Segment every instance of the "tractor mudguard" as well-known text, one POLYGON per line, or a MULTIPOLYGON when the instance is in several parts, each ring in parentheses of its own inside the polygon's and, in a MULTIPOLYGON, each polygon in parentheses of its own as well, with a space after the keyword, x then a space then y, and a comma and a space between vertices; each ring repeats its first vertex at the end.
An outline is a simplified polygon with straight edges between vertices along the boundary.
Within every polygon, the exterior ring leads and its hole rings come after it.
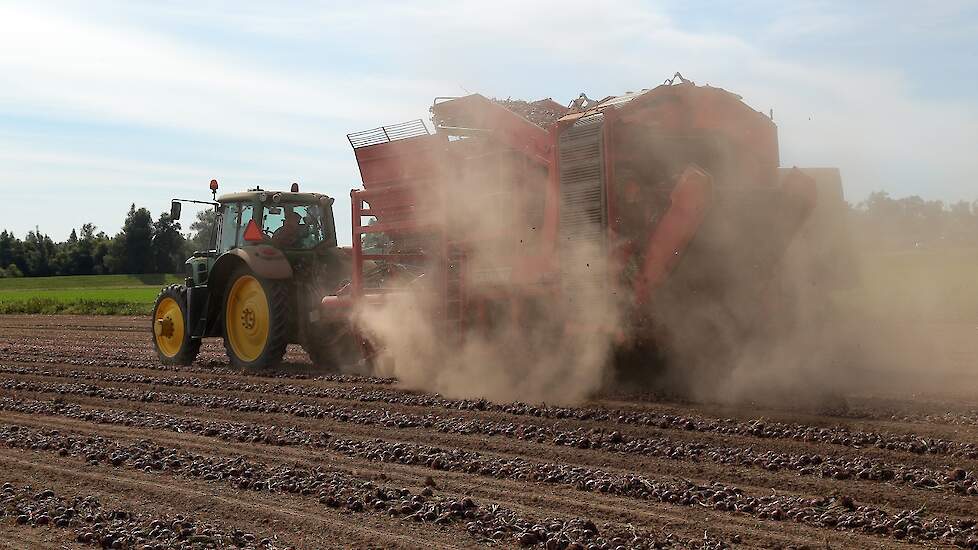
POLYGON ((220 326, 219 320, 225 292, 228 281, 235 269, 244 264, 258 277, 273 280, 289 279, 293 277, 293 271, 291 265, 282 251, 270 245, 256 245, 231 250, 219 257, 215 263, 208 277, 208 286, 209 292, 206 336, 220 336, 220 326))
POLYGON ((207 286, 187 287, 187 320, 186 324, 192 338, 200 338, 205 336, 206 331, 208 294, 209 292, 207 286))
POLYGON ((237 248, 228 252, 217 261, 212 272, 212 276, 219 275, 224 275, 226 283, 226 278, 237 263, 231 260, 231 256, 237 257, 245 263, 253 273, 259 277, 267 279, 287 279, 293 277, 293 271, 291 265, 283 252, 273 246, 265 245, 257 245, 241 248, 237 248), (222 266, 223 261, 227 267, 222 266))

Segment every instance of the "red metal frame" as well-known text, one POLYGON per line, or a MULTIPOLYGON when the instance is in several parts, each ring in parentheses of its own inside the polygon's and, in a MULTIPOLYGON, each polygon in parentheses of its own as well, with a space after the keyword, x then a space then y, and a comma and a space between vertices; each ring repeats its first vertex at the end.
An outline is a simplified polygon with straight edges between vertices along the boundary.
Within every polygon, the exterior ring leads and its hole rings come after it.
MULTIPOLYGON (((440 170, 448 160, 444 155, 443 143, 421 137, 373 145, 356 151, 363 177, 365 189, 351 191, 353 253, 352 258, 352 298, 355 303, 371 303, 384 300, 383 296, 400 290, 392 288, 366 288, 364 270, 366 261, 388 262, 396 265, 407 261, 423 264, 438 281, 441 296, 447 301, 449 294, 448 272, 453 266, 449 265, 449 240, 445 230, 447 210, 437 180, 441 177, 440 170), (363 236, 374 233, 383 233, 389 236, 424 235, 440 243, 426 252, 400 252, 364 253, 363 236), (411 161, 403 158, 421 154, 429 164, 411 167, 411 161), (365 217, 375 217, 375 222, 365 226, 363 221, 365 217), (389 176, 400 173, 400 179, 389 176)), ((447 321, 448 303, 441 307, 447 321)), ((461 287, 458 292, 460 296, 464 293, 461 287)))
POLYGON ((448 133, 463 133, 467 131, 487 132, 491 134, 491 138, 513 150, 521 152, 531 159, 545 165, 549 165, 554 144, 548 131, 532 123, 502 106, 477 93, 467 96, 439 103, 432 106, 432 112, 441 119, 451 119, 459 121, 465 127, 446 128, 442 130, 448 133))
POLYGON ((362 296, 363 283, 363 256, 362 239, 363 233, 362 229, 363 203, 359 195, 360 191, 352 189, 350 193, 352 209, 351 213, 352 227, 352 259, 353 267, 351 277, 351 289, 354 297, 358 297, 362 296))
MULTIPOLYGON (((459 126, 440 129, 440 133, 384 142, 354 148, 364 189, 351 191, 353 251, 352 296, 356 301, 371 300, 371 295, 384 292, 366 288, 364 266, 365 261, 396 262, 407 260, 425 263, 434 276, 444 299, 445 320, 457 319, 460 334, 466 317, 479 318, 478 311, 467 311, 466 271, 463 267, 470 242, 445 232, 449 206, 444 195, 445 185, 450 185, 455 169, 492 158, 486 156, 516 151, 534 166, 551 167, 555 159, 552 133, 527 120, 478 94, 435 104, 431 110, 442 120, 452 119, 459 126), (363 236, 371 233, 382 233, 394 235, 428 235, 439 243, 425 253, 364 253, 363 236), (372 216, 377 220, 370 225, 364 225, 363 218, 372 216), (449 140, 447 136, 465 136, 467 139, 449 140), (450 315, 449 308, 458 305, 459 311, 450 315)), ((557 196, 546 182, 529 181, 530 165, 524 162, 517 176, 521 185, 539 185, 539 192, 544 195, 544 227, 540 227, 546 256, 556 234, 557 196)), ((522 255, 515 249, 511 257, 498 260, 511 262, 514 278, 523 283, 539 278, 543 272, 541 258, 522 255)), ((504 299, 503 294, 487 291, 483 297, 487 299, 504 299)), ((492 235, 479 235, 479 239, 491 239, 492 235)))

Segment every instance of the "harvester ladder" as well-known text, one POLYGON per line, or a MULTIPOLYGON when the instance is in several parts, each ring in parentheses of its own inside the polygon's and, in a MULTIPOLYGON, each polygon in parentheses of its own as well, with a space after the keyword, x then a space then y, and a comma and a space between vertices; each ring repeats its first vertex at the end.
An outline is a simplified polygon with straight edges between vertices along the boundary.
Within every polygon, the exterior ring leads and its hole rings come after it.
POLYGON ((464 294, 464 284, 463 267, 465 256, 461 248, 456 243, 446 243, 445 289, 445 310, 446 330, 450 338, 457 342, 461 342, 463 331, 464 294))
MULTIPOLYGON (((600 113, 584 116, 564 131, 559 138, 559 152, 560 214, 558 232, 558 250, 561 274, 560 280, 564 296, 578 297, 583 291, 600 288, 604 285, 603 264, 607 249, 606 238, 608 222, 607 215, 604 146, 604 115, 600 113)), ((575 303, 580 307, 588 307, 578 299, 575 303)))

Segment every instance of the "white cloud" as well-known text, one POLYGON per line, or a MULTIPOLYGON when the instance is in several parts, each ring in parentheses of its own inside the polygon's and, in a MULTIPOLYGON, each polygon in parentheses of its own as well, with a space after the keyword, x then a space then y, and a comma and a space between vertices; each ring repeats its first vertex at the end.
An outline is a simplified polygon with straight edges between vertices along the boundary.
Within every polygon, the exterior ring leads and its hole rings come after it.
POLYGON ((324 121, 348 121, 403 112, 411 105, 411 99, 420 100, 435 83, 409 79, 321 73, 293 74, 254 64, 223 52, 206 50, 145 29, 128 29, 84 21, 53 10, 47 13, 21 4, 0 5, 0 67, 4 68, 0 81, 0 101, 27 109, 152 126, 250 138, 302 141, 298 134, 315 134, 324 121))
MULTIPOLYGON (((357 169, 344 137, 349 131, 426 115, 432 97, 478 91, 488 95, 569 100, 583 90, 595 97, 654 86, 677 70, 692 79, 733 90, 759 111, 774 107, 784 164, 841 166, 853 200, 879 188, 946 199, 978 198, 970 179, 978 168, 972 145, 978 141, 978 99, 938 100, 919 95, 921 76, 897 59, 881 58, 875 64, 819 57, 818 37, 844 42, 878 33, 904 32, 908 40, 921 40, 939 24, 952 36, 974 27, 974 20, 955 21, 961 10, 921 12, 908 3, 889 10, 887 23, 838 4, 832 9, 795 3, 767 17, 769 8, 760 8, 755 35, 739 29, 699 30, 660 7, 641 2, 520 2, 502 0, 489 4, 477 1, 328 4, 201 3, 86 3, 0 5, 0 112, 55 120, 44 132, 28 128, 0 129, 0 188, 23 182, 70 190, 72 185, 129 185, 146 190, 139 200, 164 201, 174 181, 190 190, 217 173, 235 185, 300 180, 317 182, 339 198, 338 225, 346 224, 345 191, 357 182, 357 169), (58 135, 57 120, 120 125, 114 136, 68 146, 58 135), (780 46, 802 37, 816 45, 801 58, 786 55, 780 46), (137 154, 125 146, 132 141, 142 144, 137 154)), ((700 10, 682 17, 709 17, 700 10)), ((127 204, 138 197, 113 197, 127 204)), ((51 205, 69 212, 72 204, 51 205)))

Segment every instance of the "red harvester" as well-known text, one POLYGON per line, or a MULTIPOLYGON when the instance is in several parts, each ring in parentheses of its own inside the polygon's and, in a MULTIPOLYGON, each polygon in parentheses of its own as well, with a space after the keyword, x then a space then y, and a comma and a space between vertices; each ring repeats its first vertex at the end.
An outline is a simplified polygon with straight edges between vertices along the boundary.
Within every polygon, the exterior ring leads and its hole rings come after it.
POLYGON ((582 96, 566 108, 548 99, 532 103, 491 100, 477 94, 456 98, 437 98, 431 108, 434 134, 419 120, 348 135, 362 175, 363 189, 352 191, 353 280, 347 297, 326 297, 323 308, 339 313, 352 303, 364 307, 425 281, 425 291, 434 295, 446 339, 465 338, 468 331, 491 325, 501 315, 511 322, 532 323, 540 301, 572 304, 578 296, 612 295, 624 314, 620 326, 590 326, 585 315, 571 317, 565 329, 613 331, 622 350, 647 350, 646 345, 669 338, 662 319, 694 303, 720 304, 724 323, 743 332, 763 319, 779 301, 781 267, 790 244, 804 251, 805 270, 814 272, 821 258, 837 253, 837 236, 844 204, 837 169, 780 169, 776 126, 771 117, 747 106, 739 96, 719 88, 697 85, 678 77, 652 89, 594 101, 582 96))

